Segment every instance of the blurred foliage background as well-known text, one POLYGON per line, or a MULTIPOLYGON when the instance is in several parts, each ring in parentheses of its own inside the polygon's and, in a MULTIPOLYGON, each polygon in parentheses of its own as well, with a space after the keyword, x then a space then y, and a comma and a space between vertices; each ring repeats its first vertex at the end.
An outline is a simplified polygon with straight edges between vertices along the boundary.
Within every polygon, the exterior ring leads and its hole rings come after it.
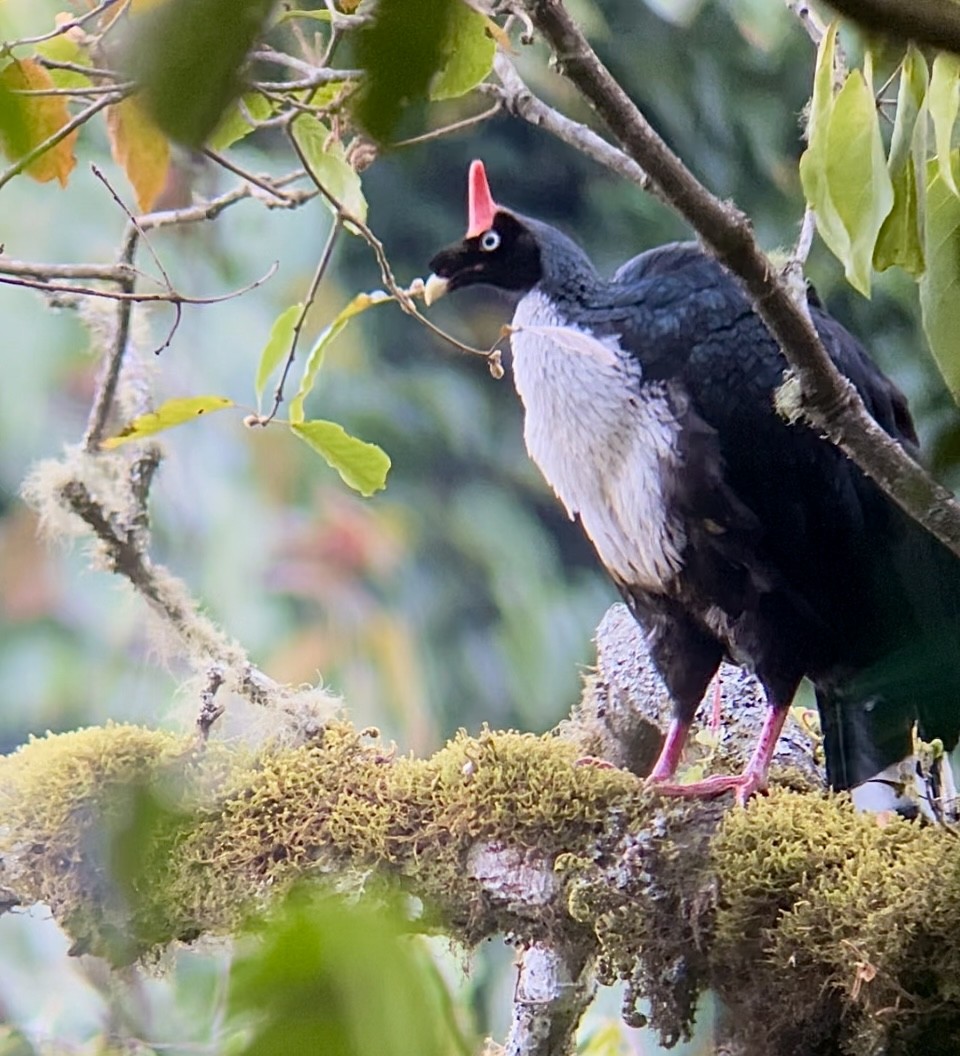
MULTIPOLYGON (((281 681, 322 681, 343 697, 357 725, 376 724, 405 751, 430 752, 461 725, 549 729, 577 699, 581 667, 592 661, 591 632, 614 595, 575 527, 569 524, 524 454, 519 406, 508 378, 494 382, 481 361, 459 355, 388 304, 356 320, 331 348, 313 411, 386 448, 394 461, 388 489, 368 501, 356 497, 285 431, 247 429, 223 414, 165 436, 166 459, 153 492, 154 555, 182 576, 260 667, 281 681)), ((35 517, 17 495, 27 471, 81 436, 96 376, 90 335, 110 305, 60 312, 32 293, 0 285, 0 701, 0 747, 7 751, 32 734, 114 719, 176 724, 195 712, 141 605, 121 583, 86 568, 83 554, 38 542, 35 517)), ((571 0, 570 4, 613 71, 666 139, 708 187, 747 210, 766 249, 791 245, 803 210, 799 184, 800 114, 809 96, 815 49, 785 6, 764 0, 571 0)), ((402 282, 424 274, 433 251, 463 233, 466 165, 482 156, 499 200, 565 228, 608 270, 643 248, 689 235, 673 215, 548 136, 518 121, 502 116, 459 134, 387 152, 363 176, 372 225, 402 282)), ((170 321, 168 306, 142 316, 134 337, 158 398, 216 391, 249 405, 257 357, 277 313, 303 296, 331 220, 318 201, 295 212, 269 211, 249 200, 212 223, 150 237, 177 287, 201 295, 245 283, 279 260, 279 274, 263 288, 224 304, 188 309, 171 348, 152 356, 170 321)), ((808 270, 831 310, 858 334, 909 395, 932 463, 942 478, 956 485, 960 437, 955 414, 918 331, 915 286, 904 278, 882 276, 869 303, 845 285, 834 260, 818 249, 808 270)), ((109 261, 115 257, 125 219, 88 167, 93 159, 124 187, 92 125, 79 142, 80 163, 66 191, 18 178, 3 189, 2 240, 8 256, 33 261, 109 261)), ((0 1015, 22 1024, 38 1014, 17 979, 26 968, 39 985, 49 971, 20 918, 0 918, 0 1015)), ((307 328, 316 334, 355 293, 381 285, 375 260, 361 241, 343 238, 307 328)), ((469 291, 437 306, 436 321, 475 346, 493 343, 510 305, 485 291, 469 291)), ((493 962, 481 962, 469 982, 452 969, 478 1031, 501 1032, 512 985, 493 962)), ((60 5, 46 0, 8 0, 0 11, 6 38, 47 29, 60 5)), ((518 58, 529 81, 562 110, 587 120, 584 108, 532 49, 518 58)), ((289 159, 266 131, 244 141, 244 164, 250 170, 280 172, 289 159)), ((36 986, 63 1006, 46 1027, 83 1017, 64 988, 36 986)), ((179 1023, 148 985, 138 999, 155 1022, 179 1023)), ((202 194, 222 189, 217 172, 197 164, 193 175, 202 194)), ((444 124, 485 105, 470 98, 443 105, 444 124)), ((197 1016, 185 1015, 181 1038, 197 1041, 197 1016)), ((110 1004, 106 982, 76 981, 110 1004)), ((650 1041, 631 1031, 633 1051, 655 1051, 650 1041)), ((210 990, 220 968, 203 969, 210 990)))

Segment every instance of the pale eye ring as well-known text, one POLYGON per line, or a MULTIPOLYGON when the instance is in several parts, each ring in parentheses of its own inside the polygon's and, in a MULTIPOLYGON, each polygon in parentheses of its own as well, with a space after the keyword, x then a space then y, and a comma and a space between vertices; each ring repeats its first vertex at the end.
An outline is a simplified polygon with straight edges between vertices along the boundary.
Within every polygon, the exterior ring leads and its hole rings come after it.
POLYGON ((499 233, 495 229, 490 229, 483 234, 480 239, 480 247, 483 251, 488 252, 494 251, 499 247, 501 240, 499 233))

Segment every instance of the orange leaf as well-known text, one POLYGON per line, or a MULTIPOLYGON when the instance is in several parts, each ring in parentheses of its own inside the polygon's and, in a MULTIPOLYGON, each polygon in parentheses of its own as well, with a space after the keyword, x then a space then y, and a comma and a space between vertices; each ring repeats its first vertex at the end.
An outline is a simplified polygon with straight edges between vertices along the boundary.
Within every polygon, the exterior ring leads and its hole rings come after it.
POLYGON ((135 192, 140 212, 149 212, 167 183, 170 161, 170 149, 169 142, 136 100, 130 97, 108 108, 107 117, 108 134, 113 157, 124 170, 135 192))
MULTIPOLYGON (((25 150, 21 153, 14 152, 6 139, 3 144, 5 151, 15 159, 28 153, 64 127, 71 117, 64 96, 40 96, 20 95, 15 97, 19 102, 25 135, 25 150)), ((73 131, 30 163, 24 171, 39 182, 47 182, 56 179, 64 186, 77 161, 73 151, 77 133, 73 131)), ((33 59, 13 60, 0 73, 0 83, 11 92, 51 89, 55 87, 49 73, 33 59)))

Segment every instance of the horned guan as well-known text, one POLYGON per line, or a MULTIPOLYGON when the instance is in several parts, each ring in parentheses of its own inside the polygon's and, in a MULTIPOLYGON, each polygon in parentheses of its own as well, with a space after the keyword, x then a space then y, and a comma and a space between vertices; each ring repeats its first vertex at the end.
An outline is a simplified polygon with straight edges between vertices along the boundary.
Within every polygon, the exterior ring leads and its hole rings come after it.
MULTIPOLYGON (((645 632, 651 655, 674 701, 674 718, 649 781, 669 794, 713 795, 732 790, 741 802, 766 785, 771 756, 801 678, 813 682, 822 723, 828 780, 834 789, 852 789, 861 807, 878 810, 902 805, 897 783, 912 752, 914 728, 954 749, 960 732, 960 560, 902 511, 837 448, 803 423, 789 423, 777 412, 773 396, 783 380, 787 362, 735 277, 696 244, 676 242, 639 254, 603 279, 579 245, 555 228, 495 203, 481 162, 472 163, 468 182, 469 222, 465 239, 434 256, 426 289, 428 303, 446 292, 481 283, 520 295, 512 322, 513 377, 525 410, 525 446, 570 516, 580 521, 598 556, 645 632), (755 671, 769 702, 759 742, 744 772, 681 785, 673 781, 698 705, 724 656, 755 671)), ((905 398, 849 332, 827 313, 811 291, 808 310, 827 351, 839 370, 855 385, 872 417, 909 452, 916 453, 917 437, 905 398)))

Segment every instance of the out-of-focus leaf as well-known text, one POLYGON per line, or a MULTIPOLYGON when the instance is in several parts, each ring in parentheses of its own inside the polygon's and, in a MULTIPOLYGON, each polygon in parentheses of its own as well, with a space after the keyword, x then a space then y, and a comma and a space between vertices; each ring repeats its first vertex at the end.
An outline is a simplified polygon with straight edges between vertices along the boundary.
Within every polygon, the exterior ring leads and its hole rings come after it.
MULTIPOLYGON (((294 135, 307 160, 310 170, 315 178, 340 204, 347 213, 365 223, 368 208, 359 175, 346 160, 343 145, 331 135, 330 130, 319 121, 308 115, 301 115, 293 125, 294 135)), ((328 200, 324 198, 325 205, 336 215, 336 210, 328 200)))
POLYGON ((384 488, 391 461, 389 456, 380 448, 350 435, 339 424, 322 419, 291 423, 292 431, 323 458, 331 468, 335 469, 347 485, 367 497, 384 488))
POLYGON ((314 10, 293 9, 283 11, 277 15, 274 24, 278 25, 289 20, 307 19, 326 22, 330 22, 331 18, 331 13, 327 10, 314 10))
POLYGON ((208 140, 209 148, 218 151, 225 150, 254 131, 255 126, 249 122, 248 116, 255 121, 264 121, 272 115, 272 104, 258 92, 251 92, 243 95, 225 114, 208 140))
POLYGON ((272 0, 167 0, 132 19, 131 38, 128 45, 127 67, 141 86, 144 104, 158 126, 173 140, 195 148, 203 144, 216 127, 227 109, 240 93, 239 71, 273 7, 272 0))
POLYGON ((285 309, 274 321, 267 341, 261 353, 255 381, 255 393, 259 410, 265 388, 269 378, 290 351, 295 324, 303 309, 303 304, 299 303, 285 309))
POLYGON ((938 165, 943 182, 954 195, 960 195, 952 168, 952 136, 960 105, 960 58, 948 53, 938 53, 933 63, 928 99, 929 111, 933 122, 938 165))
POLYGON ((124 170, 135 192, 138 207, 141 212, 149 212, 166 185, 170 163, 170 144, 165 135, 160 131, 135 97, 129 97, 108 108, 107 126, 112 156, 124 170))
POLYGON ((449 35, 449 25, 460 0, 382 0, 376 5, 374 23, 361 31, 356 42, 358 63, 366 72, 363 86, 355 97, 355 116, 376 141, 389 140, 406 105, 426 100, 431 81, 445 61, 444 44, 449 35))
MULTIPOLYGON (((34 45, 36 53, 50 60, 81 65, 89 65, 89 54, 70 34, 62 33, 57 36, 34 45)), ((92 83, 89 77, 84 74, 71 70, 54 68, 48 71, 55 86, 59 88, 87 88, 92 83)))
POLYGON ((304 422, 304 401, 314 387, 326 348, 344 328, 350 319, 373 306, 392 299, 385 291, 376 290, 370 293, 361 293, 354 297, 348 304, 322 332, 314 343, 306 361, 302 378, 297 394, 291 402, 289 416, 292 423, 304 422))
POLYGON ((894 191, 894 206, 881 227, 874 253, 873 267, 881 271, 898 264, 915 277, 922 273, 924 266, 921 225, 920 200, 917 194, 917 172, 912 152, 918 119, 927 122, 924 104, 928 81, 928 69, 922 54, 911 44, 904 60, 898 93, 897 108, 889 155, 888 167, 894 191))
POLYGON ((125 443, 143 438, 196 419, 203 415, 235 406, 234 402, 226 397, 214 395, 171 399, 160 405, 157 410, 138 417, 125 425, 117 435, 103 441, 102 448, 113 449, 125 443))
POLYGON ((925 244, 926 270, 919 283, 923 326, 938 367, 955 399, 960 400, 960 200, 947 184, 938 160, 928 164, 926 240, 925 244))
MULTIPOLYGON (((50 89, 56 87, 48 72, 33 59, 13 60, 0 73, 0 88, 11 94, 17 104, 20 116, 19 127, 11 112, 11 122, 14 138, 10 138, 6 123, 2 129, 4 150, 15 160, 25 155, 62 129, 70 119, 65 97, 16 95, 17 91, 50 89)), ((28 165, 25 172, 40 183, 57 179, 63 187, 76 163, 74 149, 77 133, 75 129, 28 165)))
POLYGON ((293 1053, 317 1053, 326 1056, 451 1056, 467 1051, 449 1017, 449 996, 437 994, 436 975, 424 948, 405 934, 400 913, 296 891, 281 914, 258 931, 258 944, 235 958, 229 989, 231 1017, 249 1031, 249 1039, 237 1056, 289 1056, 293 1053))
POLYGON ((459 2, 452 5, 448 22, 447 34, 441 47, 446 57, 441 68, 434 78, 430 90, 430 99, 441 100, 460 96, 471 90, 487 76, 491 70, 496 47, 495 41, 488 31, 491 20, 470 8, 465 3, 459 2))
POLYGON ((894 192, 887 166, 872 89, 872 73, 869 53, 863 71, 851 71, 836 98, 828 99, 833 62, 833 44, 822 45, 816 74, 809 147, 801 161, 801 178, 808 201, 816 212, 821 236, 843 265, 848 281, 865 296, 869 296, 874 250, 881 226, 894 205, 894 192))
POLYGON ((628 1056, 630 1050, 623 1034, 623 1030, 619 1021, 610 1021, 593 1031, 578 1049, 578 1056, 628 1056))

